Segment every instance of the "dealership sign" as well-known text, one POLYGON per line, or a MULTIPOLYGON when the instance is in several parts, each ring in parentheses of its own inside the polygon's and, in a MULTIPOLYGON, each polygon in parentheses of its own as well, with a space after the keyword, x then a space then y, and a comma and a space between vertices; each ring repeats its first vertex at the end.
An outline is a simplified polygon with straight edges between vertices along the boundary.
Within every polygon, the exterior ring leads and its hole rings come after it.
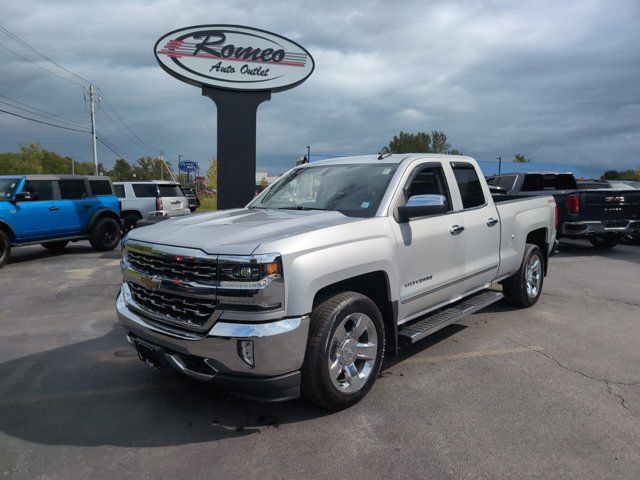
POLYGON ((298 44, 282 36, 262 30, 246 27, 230 25, 202 25, 175 30, 163 36, 156 42, 154 50, 157 61, 164 70, 178 79, 196 86, 246 91, 268 91, 275 92, 295 87, 307 79, 314 70, 314 61, 308 51, 298 44))
POLYGON ((185 172, 193 172, 198 170, 199 168, 198 163, 194 161, 182 161, 180 162, 179 163, 179 170, 185 172))

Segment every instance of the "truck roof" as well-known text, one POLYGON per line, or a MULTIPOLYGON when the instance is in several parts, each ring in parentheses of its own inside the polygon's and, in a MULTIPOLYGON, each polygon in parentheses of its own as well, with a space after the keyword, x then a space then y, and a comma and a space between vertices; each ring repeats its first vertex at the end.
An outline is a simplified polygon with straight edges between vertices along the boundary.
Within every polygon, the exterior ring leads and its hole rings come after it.
POLYGON ((131 180, 127 181, 121 181, 113 182, 115 185, 131 183, 142 184, 163 184, 178 185, 179 183, 180 182, 169 180, 153 180, 149 181, 145 180, 131 180))
POLYGON ((444 159, 451 160, 456 160, 475 161, 470 157, 466 156, 431 153, 405 153, 401 154, 393 154, 385 156, 379 160, 379 154, 373 155, 367 155, 343 157, 318 161, 312 163, 304 164, 303 166, 346 164, 390 163, 395 163, 399 164, 403 162, 421 158, 430 158, 436 160, 440 160, 444 159))

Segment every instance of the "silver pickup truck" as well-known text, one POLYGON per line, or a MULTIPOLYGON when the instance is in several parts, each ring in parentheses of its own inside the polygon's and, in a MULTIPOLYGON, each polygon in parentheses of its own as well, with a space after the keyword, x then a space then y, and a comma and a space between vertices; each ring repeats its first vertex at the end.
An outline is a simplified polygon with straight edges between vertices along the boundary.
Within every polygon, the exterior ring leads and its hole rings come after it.
POLYGON ((555 202, 552 196, 508 200, 495 204, 477 163, 470 157, 427 154, 397 154, 346 158, 303 165, 288 172, 244 208, 175 219, 130 232, 123 242, 122 263, 124 282, 117 300, 117 314, 140 358, 156 366, 169 366, 197 380, 216 382, 244 395, 273 400, 296 398, 300 395, 326 408, 339 409, 354 404, 370 390, 381 367, 384 354, 394 355, 402 344, 414 342, 502 298, 519 307, 534 306, 540 295, 555 237, 555 202))

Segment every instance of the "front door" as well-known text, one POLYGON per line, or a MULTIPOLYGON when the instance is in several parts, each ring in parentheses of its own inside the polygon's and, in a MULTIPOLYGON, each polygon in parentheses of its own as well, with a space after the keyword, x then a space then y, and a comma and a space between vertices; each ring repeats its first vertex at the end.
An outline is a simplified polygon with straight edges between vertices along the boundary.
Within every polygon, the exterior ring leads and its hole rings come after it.
POLYGON ((53 180, 26 180, 22 190, 31 194, 32 199, 28 201, 21 201, 16 203, 15 212, 16 219, 13 225, 15 229, 17 238, 24 240, 35 238, 39 238, 52 237, 60 234, 64 227, 58 202, 54 197, 53 180))
POLYGON ((461 217, 464 213, 454 211, 451 197, 440 162, 431 162, 417 167, 410 175, 398 206, 403 205, 412 195, 437 194, 446 196, 449 209, 447 213, 412 219, 404 223, 392 222, 398 245, 400 281, 400 295, 399 318, 401 322, 416 316, 426 310, 447 302, 452 298, 462 294, 462 286, 459 280, 464 269, 465 256, 463 239, 459 236, 451 234, 451 226, 462 221, 461 217))

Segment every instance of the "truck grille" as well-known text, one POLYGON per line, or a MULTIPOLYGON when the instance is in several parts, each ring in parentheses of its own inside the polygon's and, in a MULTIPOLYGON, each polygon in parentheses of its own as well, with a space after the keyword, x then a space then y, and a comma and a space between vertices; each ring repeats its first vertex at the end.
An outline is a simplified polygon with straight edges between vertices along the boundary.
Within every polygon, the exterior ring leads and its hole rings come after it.
POLYGON ((215 284, 217 279, 217 262, 213 260, 175 256, 159 256, 149 255, 132 250, 128 250, 127 255, 128 261, 135 270, 141 273, 149 275, 157 275, 164 278, 204 284, 215 284))
POLYGON ((128 282, 129 289, 134 300, 141 308, 155 315, 153 320, 164 321, 170 324, 182 327, 188 330, 200 331, 209 327, 208 321, 214 312, 216 305, 214 300, 189 297, 148 289, 132 282, 128 282))

